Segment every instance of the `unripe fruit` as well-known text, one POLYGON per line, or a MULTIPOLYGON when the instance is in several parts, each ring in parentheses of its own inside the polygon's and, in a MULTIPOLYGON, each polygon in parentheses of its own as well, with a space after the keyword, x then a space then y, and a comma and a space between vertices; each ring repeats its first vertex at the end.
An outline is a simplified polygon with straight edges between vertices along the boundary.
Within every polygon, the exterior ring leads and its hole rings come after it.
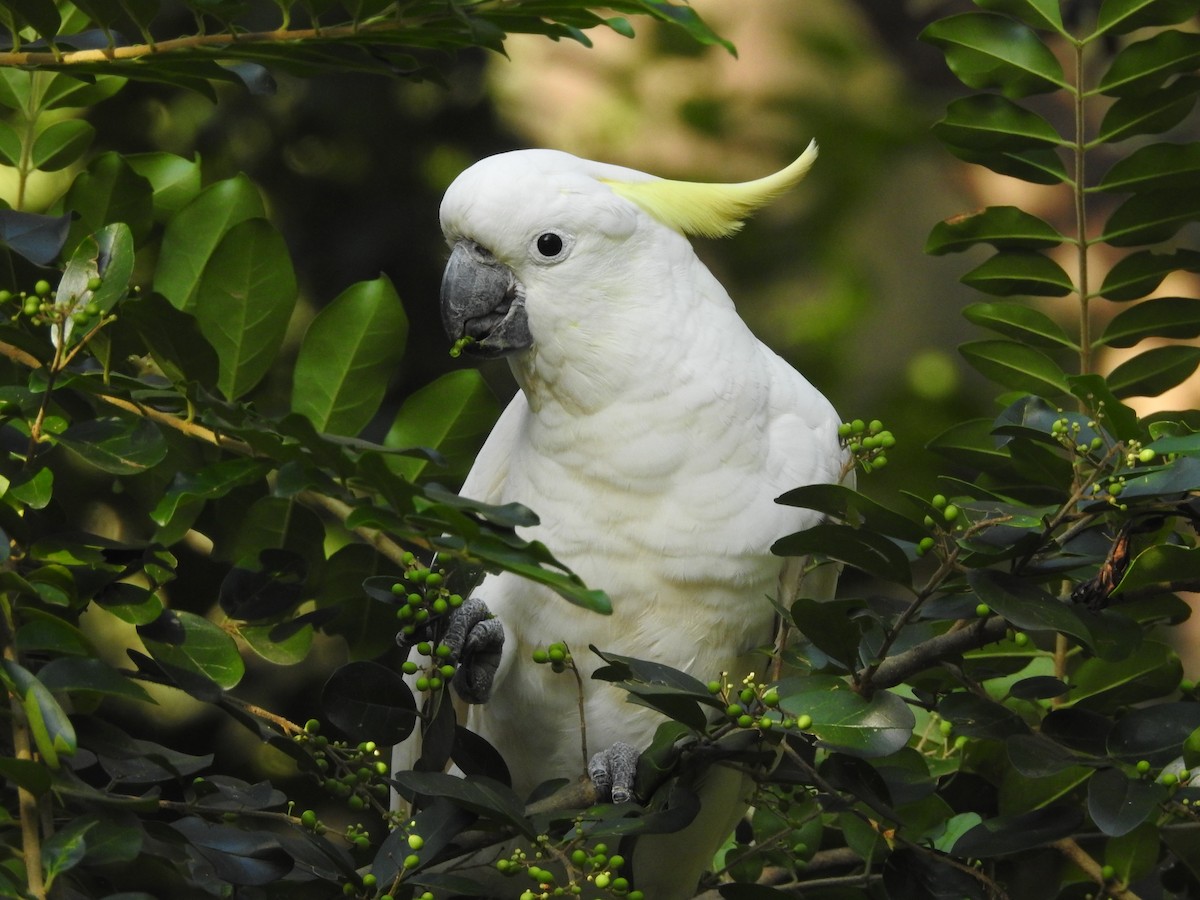
POLYGON ((1101 876, 1106 881, 1110 881, 1114 879, 1116 874, 1115 866, 1110 865, 1104 865, 1101 869, 1101 876))
POLYGON ((1029 638, 1027 634, 1023 632, 1018 632, 1013 636, 1013 640, 1016 645, 1020 647, 1024 647, 1028 644, 1029 638))
POLYGON ((548 657, 551 662, 561 662, 565 661, 567 655, 565 649, 562 645, 552 644, 547 651, 548 657))
POLYGON ((549 662, 549 656, 547 651, 541 647, 532 652, 531 656, 533 661, 539 664, 543 664, 549 662))
POLYGON ((87 283, 87 290, 94 292, 102 286, 103 282, 102 278, 98 276, 92 276, 87 283))
POLYGON ((720 693, 722 687, 720 681, 710 681, 707 685, 707 689, 710 694, 715 695, 720 693))
POLYGON ((309 809, 303 811, 301 815, 301 822, 306 828, 314 829, 318 822, 318 817, 314 810, 309 809))
POLYGON ((985 603, 979 603, 975 609, 976 615, 980 617, 985 617, 991 614, 990 607, 985 603))
POLYGON ((377 877, 371 873, 367 873, 362 876, 362 882, 364 886, 369 888, 374 886, 377 882, 377 877))
POLYGON ((766 691, 763 695, 762 700, 763 704, 769 707, 777 706, 780 698, 777 690, 773 688, 766 691))
POLYGON ((50 283, 45 278, 37 281, 34 288, 34 292, 39 296, 44 297, 50 293, 51 289, 50 283))
POLYGON ((420 835, 412 834, 408 836, 407 842, 409 847, 413 850, 420 850, 424 844, 423 838, 420 835))
POLYGON ((741 715, 738 719, 738 724, 740 727, 747 728, 751 727, 754 723, 754 718, 747 714, 745 715, 741 715))
POLYGON ((931 503, 934 508, 938 509, 942 509, 947 505, 947 500, 945 496, 940 494, 937 494, 932 498, 931 503))
POLYGON ((1139 452, 1138 457, 1139 461, 1143 463, 1150 463, 1156 458, 1156 452, 1149 448, 1144 448, 1139 452))
POLYGON ((798 729, 803 730, 810 728, 813 723, 812 716, 805 714, 797 717, 795 725, 798 729))
POLYGON ((949 736, 953 731, 953 723, 947 720, 941 720, 938 725, 940 733, 944 736, 949 736))
POLYGON ((947 504, 943 510, 943 516, 946 522, 950 523, 956 520, 959 514, 959 510, 958 507, 952 504, 947 504))
POLYGON ((415 854, 410 854, 404 859, 403 866, 407 869, 417 867, 420 863, 420 858, 415 854))
POLYGON ((608 863, 609 867, 614 870, 619 869, 624 865, 625 861, 624 857, 618 854, 615 854, 609 858, 608 863))

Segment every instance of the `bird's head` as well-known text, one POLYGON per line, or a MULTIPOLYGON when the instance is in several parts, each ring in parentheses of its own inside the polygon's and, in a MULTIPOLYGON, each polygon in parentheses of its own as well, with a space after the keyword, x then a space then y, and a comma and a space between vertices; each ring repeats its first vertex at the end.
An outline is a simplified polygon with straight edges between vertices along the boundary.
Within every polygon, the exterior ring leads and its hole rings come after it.
POLYGON ((442 229, 452 249, 441 286, 441 314, 450 340, 469 339, 466 351, 484 357, 510 356, 570 341, 572 333, 596 342, 619 339, 607 323, 622 322, 635 328, 639 310, 653 305, 672 269, 662 259, 688 235, 721 236, 736 232, 744 218, 801 180, 816 157, 815 142, 790 166, 765 178, 738 184, 706 184, 664 180, 630 169, 588 161, 550 149, 517 151, 486 158, 462 172, 446 192, 441 209, 442 229))

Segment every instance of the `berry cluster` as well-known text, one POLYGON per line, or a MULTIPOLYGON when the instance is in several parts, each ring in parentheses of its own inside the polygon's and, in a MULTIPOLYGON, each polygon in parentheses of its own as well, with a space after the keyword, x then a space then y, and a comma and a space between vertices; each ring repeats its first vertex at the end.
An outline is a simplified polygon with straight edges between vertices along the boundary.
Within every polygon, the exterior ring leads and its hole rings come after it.
MULTIPOLYGON (((923 522, 926 528, 939 533, 943 533, 953 530, 961 531, 963 526, 960 520, 961 512, 960 507, 951 502, 943 494, 936 494, 930 499, 929 503, 931 510, 924 518, 923 522)), ((934 536, 926 536, 917 543, 916 552, 918 556, 923 556, 930 552, 936 546, 936 540, 934 536)))
POLYGON ((428 631, 430 625, 442 619, 452 610, 461 606, 464 601, 462 596, 449 590, 445 584, 445 570, 423 566, 411 552, 404 554, 405 571, 391 587, 391 593, 400 601, 395 615, 401 623, 400 634, 405 641, 412 641, 419 655, 428 659, 424 664, 413 660, 406 660, 401 666, 405 674, 413 675, 424 670, 414 682, 418 691, 437 691, 448 685, 456 670, 451 660, 453 649, 437 640, 416 640, 419 636, 432 633, 428 631))
MULTIPOLYGON (((307 722, 302 732, 295 735, 294 740, 309 747, 315 764, 319 772, 318 778, 324 790, 336 797, 343 798, 352 810, 359 811, 371 804, 381 807, 386 805, 389 789, 386 780, 389 774, 389 766, 381 751, 372 740, 353 745, 343 741, 331 741, 320 733, 320 723, 313 718, 307 722)), ((302 823, 318 832, 325 830, 313 811, 307 809, 301 816, 302 823)), ((352 845, 366 847, 370 842, 365 834, 348 834, 347 839, 352 845)))
POLYGON ((569 666, 574 668, 574 662, 568 647, 565 642, 554 642, 543 648, 538 648, 532 651, 531 658, 536 664, 549 664, 555 673, 563 673, 569 666))
POLYGON ((882 421, 876 419, 866 422, 861 419, 856 419, 841 424, 838 429, 838 436, 857 464, 867 473, 886 466, 888 460, 885 452, 896 445, 896 439, 890 431, 884 429, 882 421))
POLYGON ((102 314, 102 308, 92 298, 95 291, 99 290, 103 283, 101 277, 95 276, 88 281, 85 291, 78 297, 72 296, 61 300, 46 279, 37 280, 32 292, 22 291, 16 293, 6 290, 0 290, 0 305, 15 301, 20 304, 20 312, 36 325, 61 324, 69 318, 77 326, 84 328, 91 326, 102 314))
POLYGON ((548 900, 553 897, 568 897, 581 895, 588 884, 615 897, 631 900, 643 900, 642 891, 630 890, 628 879, 618 874, 626 862, 620 854, 610 854, 605 843, 597 843, 589 849, 583 840, 582 824, 577 823, 574 837, 563 847, 551 847, 551 838, 540 834, 536 840, 537 849, 517 848, 509 857, 500 859, 495 863, 496 869, 508 877, 523 873, 535 882, 535 887, 522 892, 519 900, 548 900), (546 866, 555 858, 564 864, 565 872, 561 877, 546 866))
POLYGON ((707 686, 709 693, 720 698, 725 705, 725 711, 730 720, 740 728, 755 728, 765 731, 776 727, 805 730, 812 726, 812 717, 804 713, 797 717, 787 716, 778 709, 780 698, 777 688, 755 681, 755 673, 751 672, 742 681, 740 687, 724 680, 728 674, 723 672, 722 679, 710 681, 707 686))
POLYGON ((465 336, 456 340, 449 351, 449 355, 453 358, 459 358, 466 347, 475 342, 475 339, 469 336, 465 336))

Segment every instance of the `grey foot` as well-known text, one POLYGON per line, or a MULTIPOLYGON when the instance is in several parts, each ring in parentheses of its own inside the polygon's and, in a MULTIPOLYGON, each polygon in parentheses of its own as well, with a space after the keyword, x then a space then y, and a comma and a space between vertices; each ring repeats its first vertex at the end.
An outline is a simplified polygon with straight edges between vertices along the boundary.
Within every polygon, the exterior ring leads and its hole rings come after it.
POLYGON ((450 659, 457 667, 452 684, 461 698, 470 703, 484 703, 490 698, 494 678, 500 663, 504 639, 504 631, 501 622, 492 616, 486 604, 481 599, 471 598, 451 613, 443 641, 452 651, 450 659))
POLYGON ((634 799, 633 789, 640 752, 631 745, 623 742, 616 742, 606 750, 596 753, 588 763, 588 775, 601 793, 609 795, 614 803, 623 803, 634 799))

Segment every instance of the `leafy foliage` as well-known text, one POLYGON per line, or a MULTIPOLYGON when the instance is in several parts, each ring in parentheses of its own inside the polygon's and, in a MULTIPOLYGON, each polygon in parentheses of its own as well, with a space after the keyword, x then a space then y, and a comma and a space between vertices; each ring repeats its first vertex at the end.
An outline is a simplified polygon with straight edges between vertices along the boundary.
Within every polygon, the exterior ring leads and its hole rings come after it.
MULTIPOLYGON (((1200 271, 1200 253, 1181 243, 1196 220, 1197 145, 1160 139, 1187 118, 1200 91, 1200 47, 1182 24, 1200 9, 1197 0, 1102 0, 1092 20, 1056 0, 975 0, 980 10, 939 19, 923 33, 969 90, 933 129, 956 158, 1063 193, 1074 216, 1058 222, 1006 204, 936 224, 926 246, 935 255, 986 247, 990 256, 961 279, 987 297, 964 308, 969 321, 993 334, 962 346, 962 357, 1002 390, 999 415, 957 424, 930 445, 948 461, 941 494, 878 499, 843 486, 798 487, 779 501, 827 513, 827 523, 779 540, 774 550, 858 573, 841 599, 781 598, 782 637, 762 675, 739 683, 593 649, 549 645, 535 659, 576 678, 573 653, 598 653, 604 678, 665 717, 638 770, 638 803, 601 804, 587 785, 516 796, 500 753, 456 722, 437 637, 479 568, 516 571, 603 615, 609 600, 517 533, 537 511, 472 503, 437 484, 462 474, 496 411, 476 372, 454 372, 409 396, 378 443, 358 437, 380 413, 388 375, 401 361, 409 319, 387 277, 347 285, 310 323, 293 361, 282 352, 298 293, 290 255, 256 186, 243 174, 207 183, 201 162, 165 153, 92 152, 97 131, 80 115, 139 78, 212 96, 217 81, 270 89, 266 70, 434 76, 431 51, 501 46, 507 32, 580 40, 601 24, 629 35, 628 15, 652 16, 704 44, 725 44, 686 6, 653 0, 606 4, 615 17, 575 2, 277 3, 279 27, 262 30, 262 3, 187 1, 198 29, 181 39, 155 33, 167 12, 157 0, 8 3, 0 12, 13 46, 0 54, 0 161, 15 171, 15 192, 0 216, 0 530, 0 678, 10 703, 0 746, 4 895, 210 894, 399 897, 477 895, 489 890, 462 858, 483 850, 524 889, 581 886, 603 895, 637 897, 632 849, 641 835, 677 831, 696 815, 695 777, 715 760, 746 766, 761 782, 753 813, 714 861, 722 897, 996 897, 1191 896, 1200 891, 1192 770, 1200 765, 1200 704, 1163 632, 1190 613, 1174 592, 1200 587, 1195 498, 1200 486, 1200 425, 1193 411, 1138 417, 1125 399, 1163 394, 1200 366, 1200 299, 1154 294, 1173 273, 1200 271), (240 724, 324 794, 384 827, 328 826, 313 809, 298 809, 283 781, 236 778, 226 761, 142 738, 137 711, 184 697, 240 724), (301 725, 249 699, 252 667, 310 665, 327 636, 342 638, 352 660, 328 672, 301 725), (423 754, 413 772, 390 772, 384 752, 420 731, 423 754), (28 209, 31 180, 64 169, 70 175, 46 209, 28 209), (285 368, 292 392, 275 405, 261 386, 285 368), (98 646, 98 620, 126 646, 123 656, 98 646), (100 485, 118 528, 88 508, 100 485), (391 789, 414 804, 411 817, 387 811, 391 789), (503 843, 535 843, 558 867, 503 843), (451 759, 466 779, 441 772, 451 759)), ((892 432, 856 419, 842 433, 861 471, 883 467, 892 432)))

